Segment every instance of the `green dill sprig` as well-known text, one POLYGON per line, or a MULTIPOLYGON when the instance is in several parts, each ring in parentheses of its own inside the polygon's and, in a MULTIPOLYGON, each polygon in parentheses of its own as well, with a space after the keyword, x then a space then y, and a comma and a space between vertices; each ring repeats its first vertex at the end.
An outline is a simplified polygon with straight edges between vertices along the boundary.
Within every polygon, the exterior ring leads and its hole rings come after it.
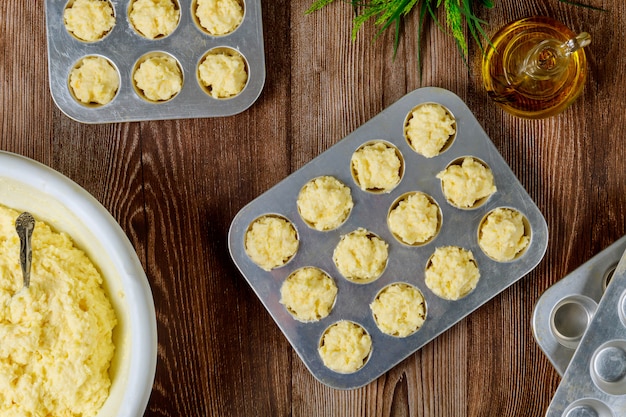
MULTIPOLYGON (((482 39, 489 40, 483 26, 488 23, 478 18, 475 14, 474 8, 476 4, 485 8, 492 8, 496 5, 493 0, 343 0, 351 4, 355 12, 351 36, 353 40, 357 38, 357 33, 366 22, 372 20, 378 29, 374 37, 375 39, 392 26, 394 26, 395 32, 393 43, 393 52, 395 58, 399 44, 402 22, 417 5, 418 11, 418 45, 421 41, 424 24, 427 18, 431 18, 438 27, 451 34, 454 39, 463 61, 468 65, 469 46, 465 34, 465 27, 474 41, 482 50, 482 39), (445 26, 440 23, 437 17, 436 12, 439 7, 444 7, 445 21, 445 26)), ((336 0, 315 0, 306 12, 308 14, 321 9, 336 0)), ((602 9, 569 0, 558 0, 564 3, 598 10, 602 9)), ((421 72, 421 52, 418 46, 418 64, 421 72)))

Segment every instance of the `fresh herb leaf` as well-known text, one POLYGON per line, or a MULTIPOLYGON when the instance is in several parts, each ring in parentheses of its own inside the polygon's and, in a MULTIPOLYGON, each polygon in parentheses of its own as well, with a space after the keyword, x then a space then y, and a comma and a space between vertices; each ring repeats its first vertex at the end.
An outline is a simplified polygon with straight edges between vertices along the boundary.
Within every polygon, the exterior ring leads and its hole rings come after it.
MULTIPOLYGON (((482 39, 490 41, 482 26, 488 24, 475 15, 473 6, 476 3, 485 8, 492 8, 496 6, 494 0, 342 0, 351 4, 355 12, 351 37, 353 41, 364 24, 371 20, 378 29, 374 38, 376 39, 390 27, 395 25, 395 32, 393 40, 393 50, 395 58, 399 44, 402 21, 418 4, 418 31, 417 40, 419 46, 423 38, 423 29, 426 18, 430 17, 439 28, 451 34, 466 65, 469 48, 464 29, 466 28, 474 41, 482 51, 482 39), (446 19, 445 27, 441 25, 436 16, 436 10, 443 5, 446 19)), ((315 0, 305 13, 309 14, 319 10, 334 2, 336 0, 315 0)), ((589 8, 595 10, 603 10, 603 9, 570 0, 558 0, 564 3, 589 8)), ((421 74, 422 54, 418 46, 418 62, 421 74)))

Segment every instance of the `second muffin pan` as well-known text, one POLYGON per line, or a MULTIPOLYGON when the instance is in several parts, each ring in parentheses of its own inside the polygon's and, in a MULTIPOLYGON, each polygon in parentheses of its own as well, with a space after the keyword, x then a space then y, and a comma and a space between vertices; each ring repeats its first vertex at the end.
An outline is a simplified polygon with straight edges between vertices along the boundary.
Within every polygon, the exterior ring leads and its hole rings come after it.
POLYGON ((107 1, 113 9, 115 23, 112 29, 101 39, 91 42, 80 41, 65 28, 63 13, 75 0, 63 1, 45 0, 50 90, 55 103, 69 118, 86 123, 101 123, 228 116, 242 112, 252 105, 260 95, 265 81, 265 61, 260 0, 240 0, 243 11, 243 19, 233 32, 222 35, 212 35, 200 26, 194 10, 197 2, 189 0, 173 0, 181 15, 176 29, 167 36, 150 39, 143 36, 134 29, 129 17, 131 0, 119 1, 107 1), (71 70, 85 57, 104 57, 118 73, 120 84, 116 95, 109 103, 102 105, 83 104, 73 95, 69 83, 71 70), (242 56, 249 79, 240 93, 229 98, 214 98, 200 82, 199 66, 210 51, 228 51, 242 56), (138 64, 147 57, 156 55, 173 58, 182 72, 182 90, 171 99, 157 102, 146 99, 136 87, 133 76, 138 64))
MULTIPOLYGON (((324 384, 337 389, 350 389, 362 386, 376 379, 532 270, 544 256, 549 238, 545 219, 463 101, 451 92, 438 88, 421 88, 408 94, 323 153, 244 207, 233 219, 229 233, 229 249, 234 262, 311 373, 324 384), (293 272, 305 267, 316 267, 331 277, 337 288, 336 298, 329 314, 316 321, 298 321, 281 302, 281 285, 293 272), (297 203, 299 192, 312 179, 324 176, 334 177, 350 189, 353 204, 347 217, 338 227, 323 231, 314 229, 301 218, 297 203), (467 256, 469 251, 480 274, 476 287, 467 294, 462 287, 459 300, 448 300, 438 296, 425 284, 425 270, 436 249, 451 246, 461 248, 460 255, 467 256), (335 249, 343 237, 358 229, 365 229, 369 236, 382 239, 387 245, 387 260, 381 275, 375 279, 356 282, 344 279, 333 260, 335 249), (423 307, 418 310, 423 319, 421 327, 402 338, 380 330, 370 306, 382 290, 393 284, 402 284, 417 289, 424 299, 423 307), (411 148, 404 134, 404 126, 412 110, 424 103, 435 103, 444 107, 455 119, 456 132, 440 154, 430 158, 424 157, 411 148), (284 218, 292 225, 298 244, 294 254, 287 252, 284 266, 262 269, 247 254, 245 244, 246 234, 255 220, 266 216, 284 218), (446 200, 438 174, 451 164, 458 164, 468 156, 491 169, 497 191, 470 208, 456 208, 446 200), (399 241, 389 229, 387 219, 390 210, 400 197, 417 192, 425 193, 436 205, 435 212, 440 224, 435 235, 421 244, 409 245, 399 241), (380 141, 392 145, 401 157, 401 180, 386 192, 363 191, 356 182, 351 165, 351 157, 363 144, 380 141), (479 228, 486 216, 498 208, 507 208, 523 214, 525 233, 529 239, 527 247, 511 260, 498 262, 484 253, 478 243, 479 228), (342 322, 355 323, 353 335, 361 346, 371 346, 362 366, 348 372, 333 370, 324 364, 320 348, 329 329, 342 322)), ((335 334, 331 345, 325 345, 324 354, 338 343, 335 334)))

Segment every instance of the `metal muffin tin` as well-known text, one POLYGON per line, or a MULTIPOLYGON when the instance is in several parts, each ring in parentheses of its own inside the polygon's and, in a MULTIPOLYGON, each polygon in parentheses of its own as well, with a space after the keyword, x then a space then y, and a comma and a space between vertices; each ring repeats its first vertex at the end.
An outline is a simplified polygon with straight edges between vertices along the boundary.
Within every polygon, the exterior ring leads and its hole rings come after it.
POLYGON ((309 370, 322 383, 337 389, 353 389, 371 382, 446 330, 533 269, 542 259, 546 251, 548 235, 546 221, 463 101, 451 92, 438 88, 421 88, 408 94, 313 160, 244 207, 233 220, 229 233, 229 250, 235 263, 309 370), (284 280, 294 271, 303 266, 315 266, 329 273, 338 287, 337 299, 329 316, 319 321, 306 323, 295 320, 280 302, 280 288, 284 280), (332 175, 351 188, 354 207, 346 222, 337 229, 325 232, 313 230, 305 224, 298 213, 296 202, 299 191, 309 180, 322 175, 332 175), (464 298, 454 302, 441 299, 429 290, 424 281, 426 263, 437 247, 449 245, 457 246, 473 251, 481 276, 477 287, 464 298), (421 191, 434 198, 440 207, 443 220, 441 230, 434 240, 423 246, 415 247, 400 244, 389 231, 386 220, 389 208, 398 197, 410 191, 421 191), (389 336, 378 329, 369 306, 381 289, 395 282, 406 282, 418 288, 424 296, 427 308, 426 321, 418 331, 405 338, 389 336), (387 266, 381 277, 369 284, 356 284, 343 278, 332 261, 333 252, 341 236, 362 227, 385 240, 389 246, 389 258, 387 266), (275 214, 289 219, 296 229, 300 242, 298 252, 286 265, 266 272, 251 261, 244 248, 245 233, 252 221, 266 214, 275 214), (446 201, 439 181, 435 176, 452 161, 465 156, 474 156, 487 164, 492 170, 498 190, 479 208, 468 210, 457 209, 446 201), (478 245, 478 225, 487 213, 498 207, 514 208, 525 216, 532 231, 530 244, 521 257, 511 262, 496 262, 485 255, 478 245), (351 173, 351 155, 363 144, 374 140, 383 140, 396 146, 404 157, 405 172, 400 184, 388 194, 364 192, 356 185, 351 173), (428 159, 414 152, 404 137, 405 118, 416 105, 433 101, 447 108, 456 119, 457 134, 451 146, 438 156, 428 159), (320 339, 327 328, 340 320, 350 320, 364 327, 372 338, 372 350, 366 365, 350 375, 334 372, 324 365, 318 353, 320 339))
POLYGON ((532 321, 534 337, 537 343, 561 376, 565 373, 572 357, 593 317, 618 262, 626 249, 626 235, 599 253, 545 291, 535 305, 532 321))
POLYGON ((47 0, 45 2, 50 90, 55 103, 69 118, 86 123, 100 123, 229 116, 242 112, 253 104, 261 93, 265 80, 265 63, 260 0, 244 0, 244 17, 240 26, 232 33, 221 36, 211 36, 202 31, 194 22, 191 0, 177 0, 180 7, 180 21, 175 31, 167 37, 151 40, 144 38, 135 31, 130 22, 128 15, 130 0, 110 2, 113 7, 116 21, 115 26, 103 39, 91 43, 79 41, 65 29, 63 14, 68 1, 47 0), (208 95, 200 85, 196 75, 198 65, 207 51, 223 47, 234 49, 242 55, 247 65, 248 81, 242 92, 233 98, 215 99, 208 95), (76 100, 70 91, 69 76, 71 70, 81 58, 92 55, 107 58, 117 68, 120 78, 120 86, 116 96, 110 103, 100 106, 85 105, 76 100), (175 97, 168 101, 154 103, 141 98, 134 89, 132 77, 136 62, 145 55, 154 52, 166 53, 177 60, 183 72, 183 87, 175 97))
POLYGON ((607 417, 617 417, 626 415, 626 255, 622 255, 604 294, 586 331, 582 337, 559 386, 546 413, 547 417, 559 416, 570 417, 584 416, 607 417))

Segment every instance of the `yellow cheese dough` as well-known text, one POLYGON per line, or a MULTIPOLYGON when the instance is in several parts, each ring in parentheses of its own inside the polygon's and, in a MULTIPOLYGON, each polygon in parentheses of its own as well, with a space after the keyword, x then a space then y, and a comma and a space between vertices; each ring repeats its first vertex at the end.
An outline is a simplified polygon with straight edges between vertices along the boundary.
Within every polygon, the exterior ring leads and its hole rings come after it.
POLYGON ((364 328, 357 324, 349 321, 340 321, 327 329, 322 338, 319 349, 319 353, 325 366, 334 371, 340 373, 352 373, 363 367, 367 360, 371 351, 372 343, 371 338, 364 328))
POLYGON ((480 276, 479 270, 471 251, 455 246, 437 247, 425 271, 425 282, 428 288, 439 297, 449 300, 457 300, 469 294, 476 286, 479 280, 480 276))
POLYGON ((418 289, 410 285, 403 283, 397 283, 385 287, 371 304, 370 307, 374 316, 377 325, 381 331, 392 336, 405 337, 415 332, 422 326, 425 321, 426 315, 426 309, 424 297, 418 289))
POLYGON ((440 226, 438 206, 432 202, 428 196, 420 192, 415 192, 400 201, 397 206, 390 211, 388 218, 388 225, 391 232, 402 242, 409 245, 420 244, 428 241, 435 236, 438 231, 440 226))
POLYGON ((296 231, 291 223, 287 220, 283 218, 274 216, 263 216, 253 222, 245 236, 245 249, 250 259, 263 269, 267 271, 282 266, 294 256, 298 249, 299 243, 296 231))
POLYGON ((382 239, 363 228, 360 228, 348 234, 341 237, 340 241, 334 250, 333 259, 337 268, 346 279, 356 282, 370 282, 378 278, 383 272, 386 266, 388 257, 388 244, 382 239))
POLYGON ((244 88, 248 79, 248 75, 243 57, 237 52, 233 50, 232 52, 213 52, 209 53, 198 67, 198 71, 201 82, 207 89, 211 97, 219 99, 228 98, 238 95, 244 88))
POLYGON ((443 192, 448 201, 453 205, 460 208, 471 208, 480 200, 489 196, 497 191, 494 181, 494 177, 492 171, 486 166, 470 157, 463 158, 462 165, 453 164, 449 166, 443 171, 437 174, 437 178, 441 179, 443 192))
POLYGON ((71 70, 70 77, 70 86, 75 97, 81 102, 85 104, 99 104, 103 105, 108 103, 113 99, 119 88, 120 81, 118 72, 106 59, 96 56, 90 56, 82 59, 78 65, 71 70))
POLYGON ((314 179, 308 182, 300 191, 297 201, 298 210, 303 220, 314 229, 322 231, 331 230, 337 228, 345 221, 353 207, 353 203, 350 188, 335 178, 330 176, 322 176, 314 179))
POLYGON ((132 2, 130 14, 129 15, 130 20, 134 28, 145 37, 149 39, 154 39, 160 36, 166 36, 172 33, 176 28, 178 24, 180 16, 180 12, 172 0, 136 0, 132 2))
POLYGON ((103 278, 85 253, 75 247, 68 235, 54 232, 44 222, 37 222, 32 237, 32 264, 30 288, 24 288, 19 259, 20 242, 15 230, 15 220, 19 213, 0 205, 0 415, 4 417, 49 416, 95 416, 108 397, 111 383, 108 372, 115 348, 112 339, 112 332, 117 323, 116 315, 102 287, 103 278))
POLYGON ((195 12, 201 26, 213 35, 224 35, 232 32, 242 23, 244 12, 240 2, 236 0, 197 0, 197 6, 195 12))
POLYGON ((528 246, 530 240, 526 233, 522 214, 516 210, 505 208, 497 208, 488 214, 480 229, 478 243, 482 250, 489 256, 497 261, 503 262, 512 260, 522 251, 528 246))
POLYGON ((64 22, 66 29, 79 39, 90 42, 96 41, 100 39, 114 27, 115 21, 113 10, 109 1, 103 0, 75 0, 69 7, 64 10, 64 22))
POLYGON ((394 148, 388 146, 382 142, 377 142, 365 146, 357 150, 353 155, 351 161, 353 173, 358 184, 362 190, 374 191, 378 190, 386 192, 390 192, 400 181, 400 176, 401 162, 394 148))
POLYGON ((284 305, 287 309, 297 320, 305 322, 317 321, 328 316, 333 306, 338 290, 333 279, 324 272, 318 268, 312 267, 305 267, 299 269, 290 275, 281 286, 281 298, 280 303, 284 305))
POLYGON ((409 143, 416 152, 428 158, 431 158, 438 155, 455 132, 455 120, 446 110, 442 105, 432 103, 420 105, 413 110, 405 127, 405 135, 409 143))
POLYGON ((150 57, 141 63, 135 72, 133 78, 138 89, 142 91, 146 98, 153 101, 164 101, 170 99, 181 91, 182 87, 182 73, 175 59, 168 56, 161 55, 150 57))

